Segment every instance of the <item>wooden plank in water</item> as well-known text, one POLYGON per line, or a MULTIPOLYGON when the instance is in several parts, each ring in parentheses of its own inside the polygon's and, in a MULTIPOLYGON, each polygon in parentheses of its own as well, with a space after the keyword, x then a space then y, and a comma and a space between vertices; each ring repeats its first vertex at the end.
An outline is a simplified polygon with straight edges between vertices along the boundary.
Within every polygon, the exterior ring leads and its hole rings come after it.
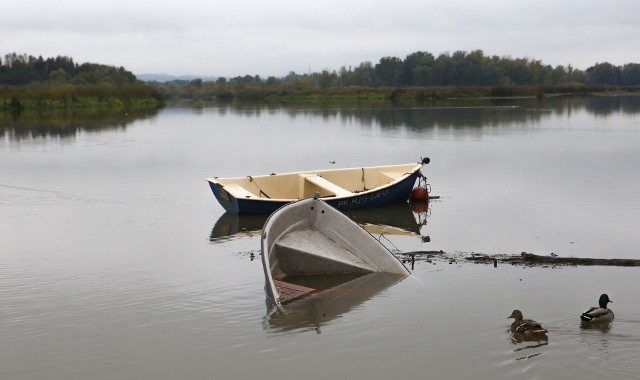
POLYGON ((278 280, 274 280, 274 283, 278 292, 280 296, 280 302, 286 302, 291 300, 302 296, 316 290, 315 289, 278 280))

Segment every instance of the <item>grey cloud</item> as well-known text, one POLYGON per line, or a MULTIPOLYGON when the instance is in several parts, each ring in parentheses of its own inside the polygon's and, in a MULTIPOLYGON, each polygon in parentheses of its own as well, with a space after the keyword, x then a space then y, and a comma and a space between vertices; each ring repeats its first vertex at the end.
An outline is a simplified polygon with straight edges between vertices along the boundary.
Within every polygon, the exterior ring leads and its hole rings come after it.
POLYGON ((3 4, 3 13, 9 15, 0 26, 0 53, 15 52, 46 56, 69 55, 79 62, 97 62, 123 66, 137 73, 162 72, 173 74, 219 75, 229 77, 239 75, 283 76, 292 70, 299 73, 324 69, 339 70, 341 66, 355 66, 365 61, 376 62, 384 56, 404 57, 414 51, 428 51, 436 55, 449 51, 481 49, 488 55, 534 58, 551 65, 569 64, 582 69, 605 60, 618 64, 638 61, 635 51, 640 25, 635 21, 638 5, 632 0, 593 1, 560 1, 541 0, 533 2, 499 0, 476 2, 458 0, 440 1, 336 1, 285 0, 270 2, 249 0, 225 1, 187 0, 163 3, 134 0, 93 0, 91 4, 68 0, 52 2, 43 0, 24 0, 3 4))

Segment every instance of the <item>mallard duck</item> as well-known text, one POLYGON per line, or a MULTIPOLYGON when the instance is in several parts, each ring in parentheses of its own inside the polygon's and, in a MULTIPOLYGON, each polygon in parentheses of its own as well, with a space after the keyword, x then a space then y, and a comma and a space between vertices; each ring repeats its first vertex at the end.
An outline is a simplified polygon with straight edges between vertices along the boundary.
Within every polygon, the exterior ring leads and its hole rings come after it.
POLYGON ((525 335, 534 335, 532 334, 541 335, 545 334, 549 331, 543 328, 542 328, 541 324, 533 320, 529 319, 524 319, 521 310, 514 310, 511 315, 506 318, 514 318, 514 322, 512 323, 511 328, 512 333, 517 333, 525 335))
POLYGON ((607 304, 611 302, 612 303, 607 294, 602 294, 599 299, 599 307, 591 307, 586 310, 582 313, 580 317, 582 321, 590 323, 606 323, 611 322, 614 318, 614 314, 611 310, 607 308, 607 304))

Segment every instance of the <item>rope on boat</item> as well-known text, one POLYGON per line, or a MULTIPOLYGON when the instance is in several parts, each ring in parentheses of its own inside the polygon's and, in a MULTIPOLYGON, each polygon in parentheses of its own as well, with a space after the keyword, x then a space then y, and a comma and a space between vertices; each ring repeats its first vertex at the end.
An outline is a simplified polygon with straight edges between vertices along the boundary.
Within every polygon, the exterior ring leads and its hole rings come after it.
POLYGON ((264 195, 266 198, 271 199, 271 197, 263 191, 257 183, 253 178, 252 176, 248 176, 249 180, 254 183, 254 185, 258 188, 259 192, 259 196, 262 195, 264 195))
POLYGON ((401 251, 395 246, 391 240, 387 238, 384 234, 380 234, 380 236, 378 240, 380 243, 384 245, 381 240, 384 237, 386 241, 388 241, 393 247, 396 253, 401 251))

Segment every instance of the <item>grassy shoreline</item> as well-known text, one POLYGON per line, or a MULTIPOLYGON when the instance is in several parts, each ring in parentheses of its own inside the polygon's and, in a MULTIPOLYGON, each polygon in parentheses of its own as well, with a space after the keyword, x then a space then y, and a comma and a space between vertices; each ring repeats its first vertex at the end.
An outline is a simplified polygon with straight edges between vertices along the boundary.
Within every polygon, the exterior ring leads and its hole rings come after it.
POLYGON ((126 107, 158 107, 164 105, 164 98, 153 88, 140 82, 120 85, 106 84, 87 84, 77 85, 62 83, 43 83, 11 86, 7 85, 0 86, 0 111, 9 112, 19 112, 32 110, 59 109, 106 108, 116 109, 126 107))
POLYGON ((257 102, 272 103, 276 102, 289 103, 303 102, 310 103, 339 102, 415 102, 422 103, 441 100, 464 100, 538 98, 566 96, 633 96, 640 95, 640 86, 591 86, 579 84, 548 86, 463 86, 398 88, 382 87, 362 87, 358 86, 327 88, 292 88, 271 86, 251 86, 238 90, 231 90, 225 87, 212 89, 204 92, 182 93, 177 90, 160 92, 154 87, 139 83, 124 86, 106 85, 87 85, 49 84, 18 86, 0 86, 0 112, 4 113, 37 110, 66 109, 87 109, 156 108, 161 107, 167 102, 181 101, 188 102, 198 101, 213 102, 257 102))

